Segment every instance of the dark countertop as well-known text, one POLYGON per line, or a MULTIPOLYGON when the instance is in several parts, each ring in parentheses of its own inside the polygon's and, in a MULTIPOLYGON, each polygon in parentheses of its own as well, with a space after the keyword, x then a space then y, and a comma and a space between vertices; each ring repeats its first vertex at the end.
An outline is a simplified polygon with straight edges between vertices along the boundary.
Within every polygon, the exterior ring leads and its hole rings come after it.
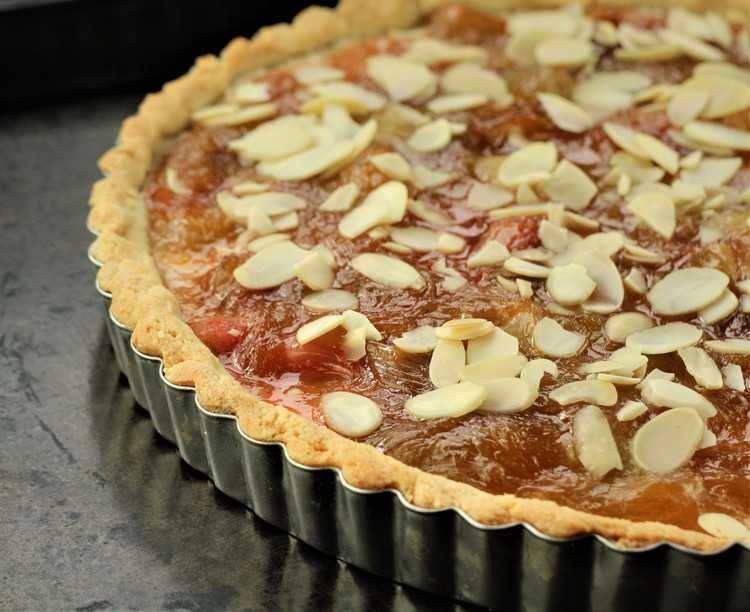
POLYGON ((120 121, 135 110, 140 94, 82 99, 57 106, 0 116, 0 549, 0 610, 208 609, 289 610, 444 610, 463 609, 458 605, 379 579, 321 554, 259 520, 241 506, 215 490, 209 481, 181 461, 174 446, 155 435, 147 414, 135 404, 124 377, 119 374, 106 333, 101 302, 94 289, 92 268, 85 255, 91 238, 84 226, 89 188, 99 175, 95 159, 112 144, 120 121))

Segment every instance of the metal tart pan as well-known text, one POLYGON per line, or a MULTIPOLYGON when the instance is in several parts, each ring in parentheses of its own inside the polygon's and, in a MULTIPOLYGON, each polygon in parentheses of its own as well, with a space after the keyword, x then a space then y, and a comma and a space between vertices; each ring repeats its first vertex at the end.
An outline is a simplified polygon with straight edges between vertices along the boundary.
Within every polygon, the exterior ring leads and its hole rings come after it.
MULTIPOLYGON (((161 359, 141 353, 131 343, 131 331, 115 319, 110 310, 111 296, 96 285, 104 306, 106 324, 119 367, 127 377, 136 401, 149 412, 156 432, 177 446, 183 460, 209 477, 220 491, 251 509, 257 516, 317 549, 370 572, 428 592, 504 611, 571 610, 646 610, 653 612, 747 611, 750 607, 750 547, 736 544, 708 554, 666 542, 626 551, 596 533, 562 539, 544 534, 529 524, 483 525, 456 508, 429 510, 412 505, 396 490, 366 490, 347 484, 338 468, 310 468, 290 459, 283 444, 258 441, 241 431, 237 418, 204 410, 192 388, 170 383, 164 375, 161 359)), ((94 266, 102 265, 89 255, 94 266)))

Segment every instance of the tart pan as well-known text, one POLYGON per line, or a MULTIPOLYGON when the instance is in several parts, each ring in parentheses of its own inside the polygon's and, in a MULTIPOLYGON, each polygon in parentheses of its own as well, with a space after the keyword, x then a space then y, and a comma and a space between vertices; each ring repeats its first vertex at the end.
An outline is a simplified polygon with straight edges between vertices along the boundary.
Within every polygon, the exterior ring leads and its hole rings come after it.
MULTIPOLYGON (((235 416, 210 412, 202 407, 192 387, 175 385, 166 379, 160 358, 141 353, 131 342, 132 331, 115 319, 110 310, 111 295, 97 286, 106 314, 105 320, 118 365, 127 378, 136 401, 147 410, 158 433, 177 446, 184 461, 210 478, 220 491, 251 509, 257 516, 319 550, 372 573, 429 592, 504 611, 527 610, 633 610, 639 607, 653 612, 746 611, 750 600, 750 548, 736 543, 709 554, 666 542, 626 551, 595 533, 564 539, 547 536, 529 524, 483 525, 454 508, 430 510, 413 506, 396 489, 366 490, 347 484, 338 468, 311 468, 290 459, 283 444, 255 440, 242 431, 235 416)), ((90 261, 98 268, 102 265, 89 254, 90 261)))

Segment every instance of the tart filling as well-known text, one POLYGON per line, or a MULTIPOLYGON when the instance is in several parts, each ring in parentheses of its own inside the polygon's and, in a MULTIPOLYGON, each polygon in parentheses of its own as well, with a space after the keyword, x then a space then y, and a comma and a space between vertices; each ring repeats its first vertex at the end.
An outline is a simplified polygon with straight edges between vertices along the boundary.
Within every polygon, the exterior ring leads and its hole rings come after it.
POLYGON ((148 204, 151 250, 166 286, 178 297, 182 316, 233 376, 255 394, 416 467, 491 492, 548 500, 588 512, 639 521, 654 520, 733 539, 748 539, 750 524, 750 405, 746 391, 750 352, 750 36, 747 29, 717 14, 594 7, 489 15, 451 5, 435 12, 414 30, 341 43, 335 49, 236 79, 222 99, 193 113, 193 124, 166 149, 143 189, 148 204))

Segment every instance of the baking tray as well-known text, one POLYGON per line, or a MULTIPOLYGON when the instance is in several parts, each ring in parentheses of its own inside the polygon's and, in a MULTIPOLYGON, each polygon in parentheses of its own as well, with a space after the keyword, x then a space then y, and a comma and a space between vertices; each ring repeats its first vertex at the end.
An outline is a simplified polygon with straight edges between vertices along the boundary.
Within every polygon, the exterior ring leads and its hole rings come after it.
MULTIPOLYGON (((500 610, 615 611, 642 608, 651 612, 747 611, 750 600, 750 548, 738 543, 708 554, 666 542, 626 551, 596 533, 561 539, 544 534, 529 524, 481 525, 457 508, 430 510, 411 505, 398 490, 365 490, 348 484, 339 469, 306 467, 290 458, 283 444, 256 440, 243 433, 235 416, 210 412, 201 406, 193 388, 174 384, 166 379, 160 358, 141 353, 131 342, 132 331, 116 320, 110 309, 111 295, 95 284, 103 302, 106 324, 117 362, 128 380, 136 401, 149 412, 155 431, 178 447, 182 460, 211 479, 220 491, 248 507, 259 517, 321 551, 380 576, 436 594, 500 610)), ((89 253, 89 258, 96 269, 102 265, 89 253)))

